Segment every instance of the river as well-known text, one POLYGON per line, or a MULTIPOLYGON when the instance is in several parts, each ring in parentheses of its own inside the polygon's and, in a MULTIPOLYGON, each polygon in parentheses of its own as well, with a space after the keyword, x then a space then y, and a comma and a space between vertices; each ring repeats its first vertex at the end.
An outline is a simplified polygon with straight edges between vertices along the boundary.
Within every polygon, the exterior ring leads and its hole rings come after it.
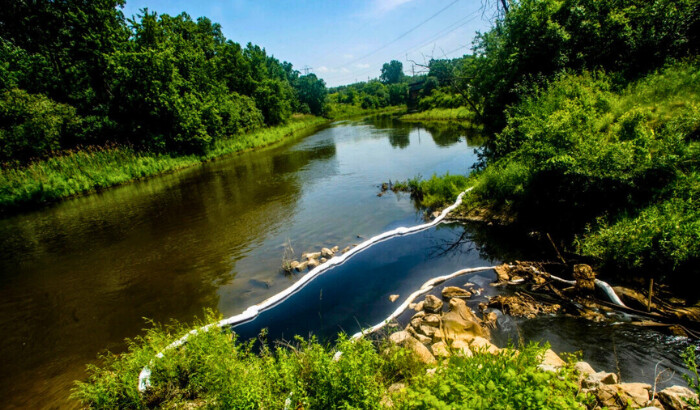
MULTIPOLYGON (((144 317, 163 323, 171 319, 188 322, 210 307, 228 317, 286 288, 302 274, 286 275, 279 269, 287 242, 297 253, 338 245, 341 249, 389 229, 422 223, 423 217, 406 194, 377 195, 380 182, 448 172, 466 174, 476 161, 480 139, 457 126, 404 123, 386 116, 365 120, 343 121, 277 146, 227 157, 174 173, 106 190, 0 220, 0 353, 0 395, 3 408, 44 408, 76 406, 67 399, 74 380, 84 378, 86 363, 95 363, 98 352, 124 350, 124 338, 138 336, 147 325, 144 317)), ((430 230, 380 243, 320 277, 282 305, 236 330, 252 336, 262 327, 269 327, 271 336, 286 337, 310 332, 329 339, 340 330, 353 334, 360 325, 372 324, 393 310, 387 294, 407 295, 427 279, 465 267, 492 264, 528 253, 528 245, 507 234, 455 224, 444 224, 430 230)), ((642 329, 589 324, 570 318, 548 317, 527 322, 503 318, 499 340, 550 340, 555 348, 580 351, 596 366, 612 371, 619 367, 625 379, 648 381, 658 360, 677 371, 681 367, 677 354, 686 341, 642 329)), ((487 272, 468 279, 492 294, 496 291, 487 285, 493 274, 487 272)))

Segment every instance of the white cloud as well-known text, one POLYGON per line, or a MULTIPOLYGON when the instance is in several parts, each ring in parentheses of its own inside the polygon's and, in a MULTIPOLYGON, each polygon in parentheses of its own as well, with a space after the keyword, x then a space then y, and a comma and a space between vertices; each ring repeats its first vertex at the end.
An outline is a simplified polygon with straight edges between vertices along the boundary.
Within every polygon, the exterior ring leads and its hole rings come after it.
POLYGON ((414 0, 375 0, 374 7, 375 11, 382 14, 393 10, 408 2, 412 1, 414 0))
POLYGON ((370 64, 358 63, 354 65, 356 66, 355 67, 363 69, 369 68, 370 66, 370 64))
POLYGON ((330 71, 328 67, 324 66, 321 66, 316 70, 321 73, 326 73, 330 71))

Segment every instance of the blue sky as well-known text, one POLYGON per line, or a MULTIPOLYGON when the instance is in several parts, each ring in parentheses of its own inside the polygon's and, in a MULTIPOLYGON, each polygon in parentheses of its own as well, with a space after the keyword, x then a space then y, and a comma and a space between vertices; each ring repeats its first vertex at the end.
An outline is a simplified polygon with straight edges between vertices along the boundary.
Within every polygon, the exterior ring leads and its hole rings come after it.
POLYGON ((194 18, 205 16, 221 24, 225 37, 244 45, 249 42, 260 45, 276 58, 291 62, 297 70, 307 65, 331 87, 378 76, 383 63, 395 59, 402 61, 406 73, 411 74, 411 60, 422 63, 430 58, 457 57, 469 51, 476 30, 485 31, 490 25, 487 16, 482 15, 481 0, 259 0, 128 0, 123 13, 129 18, 145 7, 152 11, 174 15, 184 11, 194 18))

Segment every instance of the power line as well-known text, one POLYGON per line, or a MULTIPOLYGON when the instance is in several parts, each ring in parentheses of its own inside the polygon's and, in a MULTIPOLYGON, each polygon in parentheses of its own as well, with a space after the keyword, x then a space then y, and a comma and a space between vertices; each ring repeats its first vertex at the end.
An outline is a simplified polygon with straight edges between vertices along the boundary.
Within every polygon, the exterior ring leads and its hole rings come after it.
MULTIPOLYGON (((477 9, 466 16, 449 25, 435 34, 431 36, 429 40, 418 46, 413 46, 406 49, 401 52, 394 55, 395 58, 399 58, 403 56, 403 54, 411 51, 420 49, 439 39, 443 38, 471 22, 478 17, 479 10, 477 9)), ((354 73, 339 73, 335 75, 324 76, 324 79, 336 81, 347 78, 353 78, 353 76, 360 76, 376 70, 375 68, 370 68, 365 70, 354 73)), ((446 54, 449 54, 460 49, 469 47, 469 45, 465 45, 446 54)))
MULTIPOLYGON (((403 38, 437 16, 458 2, 460 0, 455 0, 443 8, 407 31, 402 34, 393 40, 366 54, 349 62, 346 62, 344 65, 352 64, 372 55, 379 51, 380 51, 399 40, 403 38)), ((341 67, 335 67, 336 69, 341 67)))

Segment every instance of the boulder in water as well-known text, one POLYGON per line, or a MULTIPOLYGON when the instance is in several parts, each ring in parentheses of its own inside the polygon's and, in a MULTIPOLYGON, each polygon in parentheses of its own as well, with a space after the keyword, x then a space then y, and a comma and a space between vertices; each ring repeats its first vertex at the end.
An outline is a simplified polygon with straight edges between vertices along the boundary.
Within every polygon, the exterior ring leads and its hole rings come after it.
POLYGON ((426 312, 433 313, 438 313, 442 310, 443 303, 440 299, 432 295, 427 295, 425 298, 423 308, 426 312))
POLYGON ((321 252, 321 256, 327 258, 332 258, 334 254, 330 249, 326 248, 322 248, 321 252))
POLYGON ((441 294, 443 298, 448 299, 455 297, 464 298, 468 298, 472 296, 471 292, 461 288, 454 286, 448 286, 442 289, 441 294))
POLYGON ((693 392, 688 388, 676 385, 665 389, 658 393, 657 396, 660 401, 663 405, 665 409, 681 410, 690 409, 691 407, 687 404, 686 400, 698 402, 698 395, 693 392))
POLYGON ((584 292, 589 293, 595 291, 595 274, 593 270, 589 265, 585 264, 578 264, 574 266, 573 272, 573 276, 576 282, 575 289, 580 292, 584 292))
POLYGON ((393 294, 389 296, 389 299, 392 303, 396 301, 399 297, 399 295, 397 294, 393 294))

